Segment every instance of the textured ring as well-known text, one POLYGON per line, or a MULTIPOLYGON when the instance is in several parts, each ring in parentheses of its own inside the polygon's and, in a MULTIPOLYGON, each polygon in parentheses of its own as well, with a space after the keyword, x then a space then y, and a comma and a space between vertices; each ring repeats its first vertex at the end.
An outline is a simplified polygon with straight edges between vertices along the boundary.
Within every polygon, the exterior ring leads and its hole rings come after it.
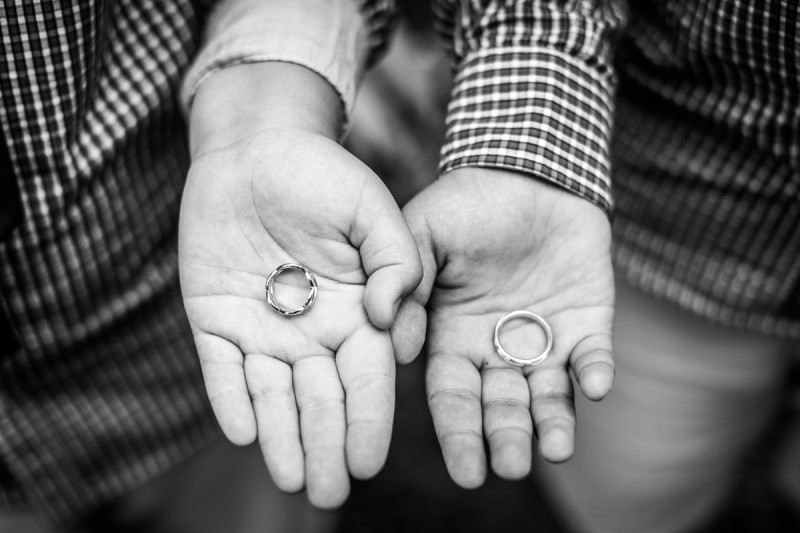
POLYGON ((539 363, 545 359, 549 354, 552 348, 553 342, 553 335, 551 327, 546 320, 537 314, 526 310, 518 310, 510 313, 503 317, 497 322, 494 332, 494 344, 499 355, 506 361, 517 366, 531 366, 539 363), (544 350, 539 354, 531 358, 518 358, 508 353, 503 347, 500 341, 499 337, 502 326, 514 318, 525 318, 535 322, 542 328, 546 336, 546 344, 544 350))
POLYGON ((317 283, 314 274, 307 268, 301 265, 292 263, 286 263, 275 269, 269 276, 266 283, 266 293, 267 301, 274 310, 284 316, 294 316, 306 313, 310 308, 314 302, 317 295, 318 289, 317 283), (285 271, 290 269, 299 270, 303 272, 309 284, 309 291, 307 299, 301 307, 293 310, 288 310, 282 307, 274 295, 274 284, 276 277, 285 271))

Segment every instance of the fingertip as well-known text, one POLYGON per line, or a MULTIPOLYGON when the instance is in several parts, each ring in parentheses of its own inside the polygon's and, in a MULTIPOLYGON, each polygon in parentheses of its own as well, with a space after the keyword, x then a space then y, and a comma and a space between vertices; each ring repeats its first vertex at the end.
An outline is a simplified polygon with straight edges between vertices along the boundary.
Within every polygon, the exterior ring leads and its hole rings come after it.
POLYGON ((362 480, 370 479, 379 473, 387 459, 391 434, 391 426, 385 427, 363 424, 355 425, 351 424, 348 428, 346 448, 346 455, 348 468, 351 475, 356 478, 362 480))
POLYGON ((570 364, 574 375, 584 396, 589 400, 598 401, 604 398, 610 391, 613 385, 615 370, 612 348, 612 339, 610 334, 604 335, 593 335, 585 338, 577 344, 571 355, 570 364))
POLYGON ((461 439, 454 436, 446 443, 442 443, 446 467, 451 477, 456 484, 465 489, 474 489, 480 487, 486 479, 486 463, 482 443, 475 443, 473 437, 468 437, 461 439))
MULTIPOLYGON (((386 455, 379 457, 361 457, 359 461, 349 462, 349 466, 350 474, 355 478, 361 480, 367 480, 376 476, 382 469, 386 460, 386 455)), ((348 457, 352 456, 348 453, 348 457)))
POLYGON ((301 491, 305 485, 305 460, 303 452, 292 444, 279 442, 281 441, 276 439, 262 443, 262 449, 269 472, 276 486, 282 491, 288 493, 295 493, 301 491))
POLYGON ((381 330, 388 330, 394 325, 394 317, 391 311, 387 311, 381 303, 370 303, 365 295, 364 307, 369 320, 375 327, 381 330))
POLYGON ((276 473, 272 476, 275 484, 281 491, 292 494, 300 492, 304 488, 305 484, 304 474, 301 469, 299 472, 287 469, 276 473))
POLYGON ((517 481, 526 478, 530 473, 531 469, 529 460, 527 468, 511 467, 504 463, 495 465, 494 461, 492 468, 496 475, 501 478, 510 481, 517 481))
POLYGON ((424 345, 427 325, 427 316, 424 306, 406 297, 402 302, 398 310, 396 318, 390 332, 396 363, 401 364, 408 364, 415 360, 424 345))
POLYGON ((255 442, 257 435, 257 428, 254 413, 249 416, 245 415, 239 415, 232 417, 227 417, 223 419, 218 416, 218 420, 223 433, 230 442, 238 446, 247 446, 255 442))
POLYGON ((371 323, 377 328, 383 330, 389 330, 393 325, 403 297, 394 280, 383 271, 377 271, 368 279, 364 294, 364 308, 371 323))
POLYGON ((451 468, 448 464, 448 472, 455 483, 462 488, 470 490, 479 488, 485 482, 486 476, 485 468, 482 468, 477 465, 471 465, 463 466, 456 470, 451 468))
POLYGON ((614 368, 611 364, 598 362, 583 368, 578 379, 582 393, 588 399, 594 401, 599 401, 605 398, 612 389, 615 375, 614 368))
POLYGON ((251 444, 257 439, 257 421, 249 397, 245 394, 243 399, 240 394, 230 394, 225 396, 216 395, 211 397, 212 407, 219 425, 226 438, 236 446, 246 446, 251 444))
POLYGON ((349 481, 345 480, 344 483, 336 483, 330 482, 328 483, 320 482, 313 484, 309 484, 307 491, 308 498, 311 504, 320 509, 327 510, 334 510, 342 506, 347 499, 350 491, 349 481))
POLYGON ((510 442, 505 445, 501 445, 492 451, 492 455, 491 462, 493 471, 500 477, 507 480, 517 480, 525 478, 530 472, 531 468, 531 451, 530 446, 526 448, 510 442))
POLYGON ((350 491, 350 482, 345 459, 344 450, 334 452, 331 450, 322 449, 315 451, 306 451, 306 483, 308 499, 316 507, 323 509, 335 509, 341 506, 346 500, 350 491))
POLYGON ((551 463, 561 463, 571 458, 574 452, 574 428, 561 425, 553 425, 545 430, 540 430, 539 437, 539 454, 545 460, 551 463))

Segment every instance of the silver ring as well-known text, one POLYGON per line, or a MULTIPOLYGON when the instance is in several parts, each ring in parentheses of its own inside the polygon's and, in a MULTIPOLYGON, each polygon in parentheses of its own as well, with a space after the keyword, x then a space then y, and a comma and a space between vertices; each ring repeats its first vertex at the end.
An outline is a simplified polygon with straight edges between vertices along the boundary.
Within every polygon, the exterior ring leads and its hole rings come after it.
POLYGON ((553 335, 551 327, 546 320, 537 314, 526 310, 518 310, 510 313, 500 319, 495 326, 494 335, 494 344, 499 355, 506 361, 517 366, 531 366, 539 363, 545 359, 549 354, 552 348, 553 342, 553 335), (518 358, 508 353, 501 344, 499 337, 500 331, 503 325, 514 318, 527 318, 537 323, 544 330, 546 337, 546 344, 544 350, 539 354, 531 358, 518 358))
POLYGON ((314 302, 317 295, 318 289, 317 283, 314 274, 308 269, 302 265, 291 263, 286 263, 275 269, 269 276, 266 283, 266 293, 267 301, 274 310, 284 316, 294 316, 306 313, 310 308, 314 302), (285 271, 291 269, 299 270, 303 272, 310 286, 308 296, 304 304, 299 308, 292 310, 288 310, 282 307, 274 295, 274 284, 275 278, 285 271))

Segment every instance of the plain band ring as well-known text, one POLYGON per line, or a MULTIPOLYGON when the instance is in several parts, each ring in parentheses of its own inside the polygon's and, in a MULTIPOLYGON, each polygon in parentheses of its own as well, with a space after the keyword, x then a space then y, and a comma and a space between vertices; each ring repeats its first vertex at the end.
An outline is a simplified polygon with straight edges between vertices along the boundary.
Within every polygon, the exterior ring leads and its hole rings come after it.
POLYGON ((499 355, 506 361, 517 366, 531 366, 539 363, 545 359, 549 354, 552 348, 553 342, 553 335, 551 327, 546 320, 539 315, 530 311, 524 310, 518 310, 510 313, 500 319, 495 326, 494 335, 494 344, 499 355), (532 358, 518 358, 508 353, 501 344, 499 337, 502 326, 514 318, 527 318, 537 323, 544 330, 546 337, 546 344, 544 350, 539 354, 532 358))
POLYGON ((310 308, 314 302, 317 295, 318 289, 317 283, 314 274, 307 268, 301 265, 293 263, 286 263, 275 269, 269 276, 266 283, 266 293, 267 301, 274 310, 284 316, 294 316, 306 313, 310 308), (290 269, 299 270, 303 272, 309 284, 309 292, 306 300, 302 306, 293 310, 284 309, 278 302, 274 294, 274 283, 276 277, 285 271, 290 269))

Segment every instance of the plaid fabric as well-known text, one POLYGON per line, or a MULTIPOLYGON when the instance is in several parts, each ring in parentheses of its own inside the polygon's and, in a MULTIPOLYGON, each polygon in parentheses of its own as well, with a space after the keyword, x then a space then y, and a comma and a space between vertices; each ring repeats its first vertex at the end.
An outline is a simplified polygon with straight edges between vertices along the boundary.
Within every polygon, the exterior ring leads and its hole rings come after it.
MULTIPOLYGON (((0 179, 0 242, 6 238, 17 224, 22 215, 18 189, 15 181, 10 179, 0 179)), ((0 176, 11 176, 13 172, 9 153, 1 130, 0 132, 0 176)))
POLYGON ((0 456, 9 475, 0 476, 7 503, 26 501, 58 520, 66 520, 146 480, 203 446, 215 433, 177 287, 176 234, 179 201, 188 162, 185 130, 173 101, 175 90, 197 44, 200 8, 189 2, 118 1, 114 2, 0 2, 0 117, 19 190, 25 218, 0 251, 0 292, 22 347, 0 346, 0 456))
POLYGON ((564 3, 536 1, 488 1, 476 0, 454 1, 441 0, 434 5, 438 27, 452 56, 456 74, 452 96, 447 113, 446 138, 440 165, 441 174, 463 166, 504 168, 526 172, 559 185, 592 201, 610 213, 609 154, 614 78, 610 62, 611 37, 622 25, 625 13, 618 2, 587 0, 564 3))
MULTIPOLYGON (((207 400, 178 289, 176 241, 180 195, 189 163, 186 130, 176 101, 179 85, 197 49, 202 26, 210 6, 191 0, 45 1, 0 1, 0 122, 14 172, 0 175, 3 192, 18 188, 25 218, 0 248, 0 307, 8 310, 0 356, 0 504, 30 504, 56 521, 70 522, 102 502, 125 492, 194 453, 218 434, 207 400), (7 338, 10 327, 22 347, 16 348, 7 338)), ((369 11, 373 44, 378 47, 388 19, 379 10, 369 11)), ((379 4, 363 2, 365 10, 379 4)))
POLYGON ((645 291, 667 299, 696 314, 725 325, 790 338, 800 338, 800 9, 795 2, 740 0, 710 0, 703 2, 644 0, 632 3, 631 24, 616 57, 620 81, 613 146, 613 178, 616 213, 614 228, 616 269, 629 283, 645 291))
POLYGON ((633 285, 720 324, 783 337, 800 338, 800 21, 796 2, 744 0, 642 0, 630 3, 630 13, 624 0, 555 2, 529 1, 438 0, 435 7, 439 28, 450 50, 456 74, 440 168, 442 173, 463 166, 499 167, 526 172, 562 186, 611 211, 609 176, 613 177, 615 212, 615 262, 618 273, 633 285), (619 34, 621 40, 614 46, 616 59, 612 64, 610 48, 619 34), (615 73, 620 77, 619 91, 614 101, 615 73), (627 18, 627 32, 617 33, 627 18))

